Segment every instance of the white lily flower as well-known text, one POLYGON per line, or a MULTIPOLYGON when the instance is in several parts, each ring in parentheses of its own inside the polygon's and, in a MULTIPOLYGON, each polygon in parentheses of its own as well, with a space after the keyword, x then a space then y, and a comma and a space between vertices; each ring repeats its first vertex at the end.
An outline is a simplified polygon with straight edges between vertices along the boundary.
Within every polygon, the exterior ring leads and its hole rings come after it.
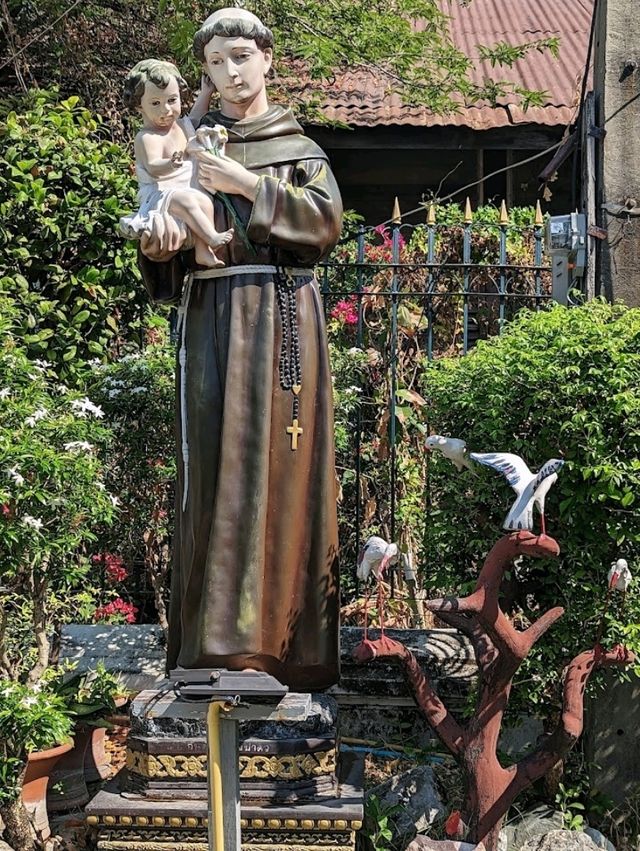
POLYGON ((9 388, 2 388, 0 391, 0 399, 4 399, 8 398, 11 394, 11 389, 9 388))
POLYGON ((20 486, 24 484, 25 480, 23 476, 18 472, 17 466, 8 469, 7 474, 12 478, 15 483, 20 486))
POLYGON ((98 418, 103 418, 104 414, 103 410, 86 397, 84 399, 78 400, 72 400, 71 407, 78 416, 83 418, 90 414, 98 418))
POLYGON ((30 427, 34 428, 38 421, 44 419, 48 415, 48 411, 44 408, 38 408, 33 414, 25 420, 25 424, 30 427))
POLYGON ((64 446, 65 451, 82 451, 90 452, 94 451, 95 447, 90 443, 86 441, 70 441, 72 442, 65 443, 64 446))
POLYGON ((40 518, 36 518, 30 515, 26 514, 22 517, 21 521, 23 525, 33 528, 38 531, 40 531, 44 525, 42 520, 40 518))

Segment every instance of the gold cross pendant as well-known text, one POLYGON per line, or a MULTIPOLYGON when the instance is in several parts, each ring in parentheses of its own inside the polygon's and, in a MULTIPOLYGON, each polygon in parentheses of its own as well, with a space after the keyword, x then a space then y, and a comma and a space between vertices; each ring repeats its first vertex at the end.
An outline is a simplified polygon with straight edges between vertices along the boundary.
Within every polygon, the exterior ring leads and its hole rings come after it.
POLYGON ((297 418, 294 418, 291 426, 286 428, 287 433, 291 436, 291 449, 295 451, 298 447, 298 437, 303 434, 303 428, 299 427, 297 418))

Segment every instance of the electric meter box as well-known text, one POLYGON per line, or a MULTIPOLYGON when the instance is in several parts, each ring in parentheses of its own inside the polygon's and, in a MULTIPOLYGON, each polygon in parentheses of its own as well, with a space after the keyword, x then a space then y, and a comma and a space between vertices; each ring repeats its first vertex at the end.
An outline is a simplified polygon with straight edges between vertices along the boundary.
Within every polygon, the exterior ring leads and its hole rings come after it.
POLYGON ((586 215, 577 212, 566 215, 548 217, 545 232, 545 249, 552 259, 553 277, 553 299, 567 305, 569 290, 575 279, 583 277, 585 272, 587 239, 586 234, 586 215))

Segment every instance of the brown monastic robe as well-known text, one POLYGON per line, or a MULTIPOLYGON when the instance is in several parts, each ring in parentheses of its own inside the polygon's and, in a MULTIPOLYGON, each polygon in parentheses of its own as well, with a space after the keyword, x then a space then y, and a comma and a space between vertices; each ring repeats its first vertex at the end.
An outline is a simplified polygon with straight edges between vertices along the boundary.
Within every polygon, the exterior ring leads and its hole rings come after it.
MULTIPOLYGON (((295 278, 302 371, 299 424, 303 430, 296 452, 291 449, 292 392, 280 387, 278 366, 282 329, 272 272, 193 281, 185 321, 186 366, 185 372, 189 477, 185 511, 181 508, 184 480, 180 456, 170 615, 168 667, 250 669, 265 670, 295 689, 317 689, 336 683, 339 671, 338 624, 339 592, 332 388, 323 311, 316 281, 308 275, 295 278)), ((274 105, 261 117, 234 121, 219 113, 207 113, 202 124, 223 124, 230 130, 226 154, 260 176, 255 203, 234 195, 232 199, 256 251, 252 253, 237 232, 229 245, 215 251, 228 267, 249 264, 307 268, 328 254, 339 238, 342 210, 340 195, 325 155, 302 131, 289 110, 274 105)), ((186 253, 160 265, 141 256, 142 275, 153 299, 164 302, 178 301, 189 266, 186 253)), ((220 232, 233 225, 220 201, 215 199, 215 225, 220 232)), ((178 441, 182 429, 178 404, 178 441)), ((182 390, 178 368, 178 399, 182 390)))

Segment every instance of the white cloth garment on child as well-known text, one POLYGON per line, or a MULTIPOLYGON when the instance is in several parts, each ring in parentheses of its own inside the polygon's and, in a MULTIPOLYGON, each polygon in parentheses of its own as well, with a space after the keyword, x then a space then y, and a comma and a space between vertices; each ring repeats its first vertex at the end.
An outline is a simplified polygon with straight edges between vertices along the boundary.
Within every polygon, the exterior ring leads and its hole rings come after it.
MULTIPOLYGON (((167 211, 172 196, 176 190, 190 189, 201 192, 196 177, 197 171, 192 160, 186 159, 180 166, 167 175, 160 177, 153 177, 142 164, 136 162, 136 174, 138 182, 138 197, 139 208, 136 212, 120 218, 120 230, 123 236, 129 239, 140 239, 144 232, 150 233, 154 217, 167 211)), ((195 129, 188 116, 179 119, 188 141, 195 135, 195 129)))

